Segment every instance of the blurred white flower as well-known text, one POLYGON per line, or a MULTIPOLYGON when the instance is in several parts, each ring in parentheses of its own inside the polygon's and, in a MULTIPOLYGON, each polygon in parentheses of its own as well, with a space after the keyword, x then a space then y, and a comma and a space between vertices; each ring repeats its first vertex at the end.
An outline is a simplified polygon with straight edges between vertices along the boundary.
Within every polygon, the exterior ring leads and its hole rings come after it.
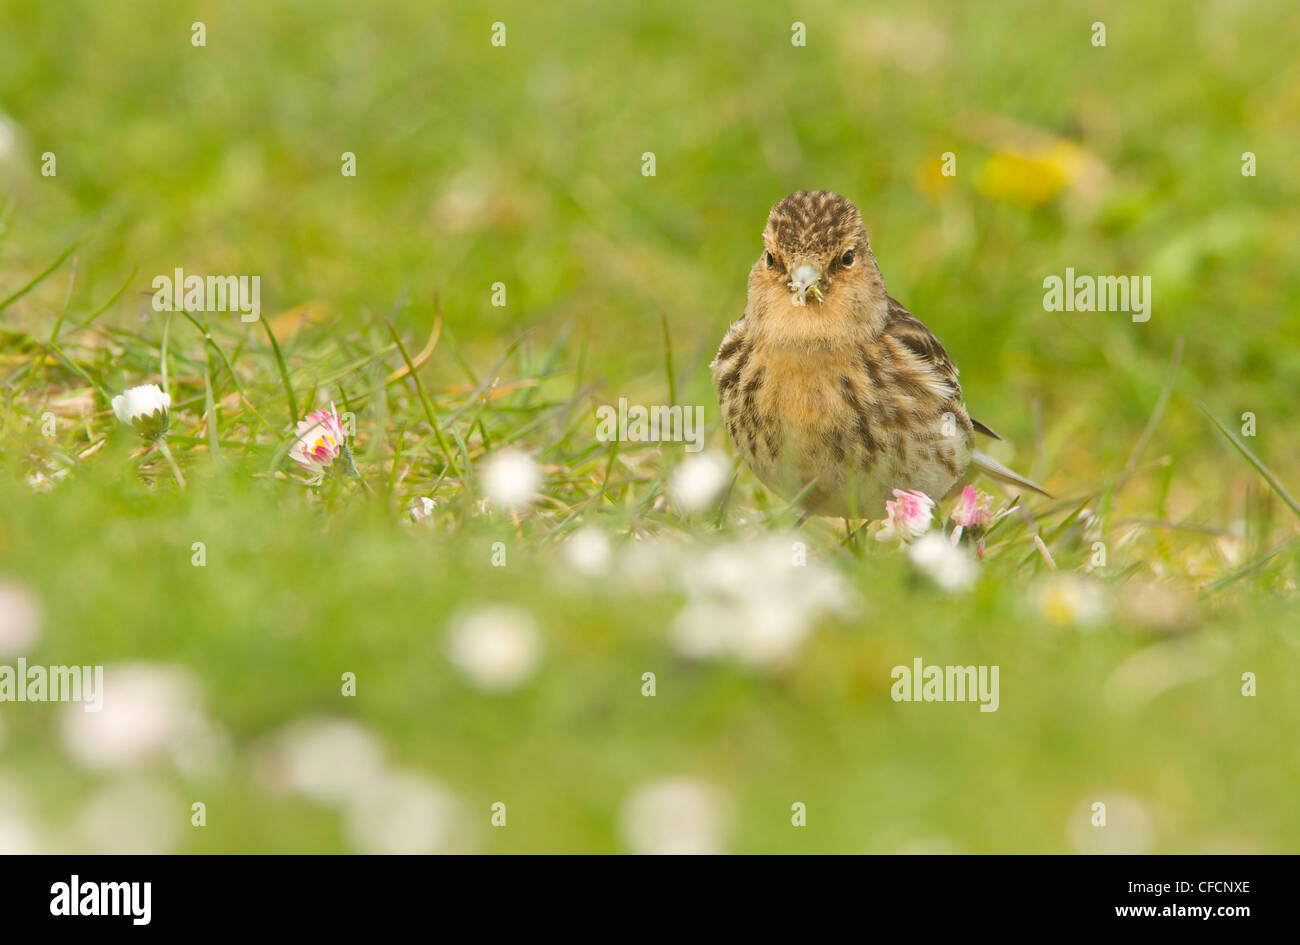
POLYGON ((1085 628, 1097 624, 1105 617, 1107 610, 1106 601, 1101 586, 1096 580, 1068 572, 1055 572, 1040 580, 1032 596, 1042 614, 1050 621, 1059 626, 1074 626, 1085 628))
POLYGON ((634 852, 644 854, 715 854, 724 852, 730 830, 730 805, 726 796, 712 785, 690 778, 678 777, 653 781, 638 787, 625 801, 622 811, 622 829, 626 842, 634 852))
POLYGON ((699 604, 688 604, 673 622, 674 642, 680 652, 694 658, 733 656, 750 665, 767 666, 778 664, 794 653, 810 631, 809 624, 797 607, 778 605, 764 609, 748 608, 741 614, 735 614, 721 601, 699 604))
POLYGON ((483 467, 483 488, 488 498, 494 506, 507 509, 518 509, 526 506, 532 502, 541 483, 540 471, 531 457, 517 450, 505 449, 490 456, 483 467))
POLYGON ((177 770, 186 777, 197 778, 219 777, 228 768, 234 755, 234 747, 227 732, 203 716, 197 716, 191 720, 190 727, 171 741, 169 748, 170 757, 177 770))
POLYGON ((1236 534, 1236 527, 1230 527, 1234 534, 1216 537, 1212 543, 1215 548, 1221 556, 1225 565, 1233 570, 1242 565, 1246 549, 1246 544, 1240 535, 1236 534))
POLYGON ((908 556, 915 567, 943 590, 954 592, 966 591, 973 587, 978 573, 978 568, 972 556, 959 546, 955 546, 938 531, 931 531, 911 544, 908 549, 908 556))
POLYGON ((1080 854, 1121 855, 1137 855, 1150 853, 1154 838, 1153 821, 1144 804, 1129 794, 1107 790, 1097 792, 1080 800, 1070 814, 1067 830, 1072 848, 1080 854), (1094 805, 1104 804, 1105 825, 1098 825, 1103 812, 1094 805))
POLYGON ((892 855, 917 855, 922 856, 945 855, 959 855, 966 852, 947 836, 936 834, 914 838, 888 851, 892 855))
POLYGON ((408 514, 412 522, 417 522, 427 518, 433 513, 436 507, 436 501, 430 497, 418 496, 412 499, 408 507, 408 514))
POLYGON ((279 731, 257 751, 259 780, 272 790, 297 792, 322 803, 341 803, 360 796, 382 776, 384 757, 381 743, 368 729, 348 719, 312 718, 298 721, 279 731))
POLYGON ((367 785, 349 804, 345 817, 347 834, 354 848, 363 853, 404 855, 458 852, 466 848, 464 821, 456 797, 441 785, 421 775, 407 772, 388 773, 367 785))
POLYGON ((0 656, 24 655, 35 645, 40 634, 41 608, 35 597, 21 585, 6 580, 0 582, 0 656))
POLYGON ((926 494, 917 490, 906 491, 898 489, 892 489, 894 500, 886 500, 886 518, 883 525, 875 536, 878 541, 884 541, 896 538, 907 541, 925 534, 930 528, 933 518, 934 501, 926 494))
POLYGON ((18 136, 15 123, 6 115, 0 112, 0 163, 4 163, 15 149, 15 144, 18 136))
POLYGON ((542 641, 538 627, 527 612, 510 606, 490 606, 459 615, 452 620, 448 637, 449 660, 474 684, 488 691, 505 691, 516 687, 534 675, 541 657, 542 641))
POLYGON ((669 492, 675 504, 684 512, 697 512, 707 509, 715 502, 728 480, 730 467, 726 460, 716 452, 708 451, 687 456, 672 472, 669 481, 669 492))
POLYGON ((446 182, 433 208, 433 217, 440 231, 458 233, 491 224, 494 213, 494 201, 502 189, 495 181, 487 169, 475 167, 458 174, 446 182))
POLYGON ((809 560, 797 535, 768 534, 761 537, 712 547, 702 553, 678 554, 679 576, 689 600, 675 620, 671 631, 673 644, 683 654, 693 658, 733 657, 753 666, 772 667, 791 657, 810 631, 815 620, 826 613, 851 614, 854 600, 838 573, 815 560, 809 560))
POLYGON ((438 783, 421 775, 387 768, 381 743, 370 730, 348 719, 310 718, 293 723, 263 741, 254 752, 255 769, 259 783, 276 792, 290 791, 343 809, 345 831, 352 847, 364 853, 401 854, 456 852, 468 846, 466 822, 456 797, 438 783))
POLYGON ((49 473, 39 470, 34 471, 27 476, 27 482, 33 491, 39 493, 47 493, 53 490, 57 484, 66 478, 69 472, 68 468, 56 468, 51 464, 49 473))
POLYGON ((659 593, 673 578, 676 566, 682 557, 690 553, 689 549, 681 547, 681 543, 672 537, 660 538, 633 535, 634 540, 624 547, 618 563, 618 577, 621 584, 633 592, 641 594, 659 593))
POLYGON ((571 568, 581 574, 590 577, 597 577, 606 574, 610 567, 612 556, 610 541, 602 530, 594 526, 586 526, 569 537, 562 545, 566 560, 571 568))
POLYGON ((74 848, 81 852, 95 854, 134 854, 153 855, 173 852, 178 844, 182 827, 190 823, 190 804, 162 785, 146 779, 131 779, 104 786, 88 800, 77 816, 74 828, 74 848))
POLYGON ((0 855, 23 855, 47 852, 42 841, 43 830, 25 793, 15 784, 0 779, 0 855))
POLYGON ((63 707, 61 733, 64 747, 75 761, 91 769, 125 768, 150 762, 184 745, 197 732, 208 731, 210 724, 203 714, 200 690, 188 671, 178 666, 152 663, 127 663, 104 667, 102 705, 100 711, 86 712, 82 703, 68 703, 63 707))
POLYGON ((1164 633, 1173 633, 1189 629, 1201 618, 1196 606, 1197 596, 1194 592, 1182 591, 1168 584, 1130 581, 1124 586, 1116 611, 1127 622, 1148 631, 1164 633))
POLYGON ((156 383, 129 388, 122 394, 112 398, 111 405, 118 419, 123 423, 133 427, 142 437, 156 439, 166 434, 169 424, 170 394, 163 392, 156 383))

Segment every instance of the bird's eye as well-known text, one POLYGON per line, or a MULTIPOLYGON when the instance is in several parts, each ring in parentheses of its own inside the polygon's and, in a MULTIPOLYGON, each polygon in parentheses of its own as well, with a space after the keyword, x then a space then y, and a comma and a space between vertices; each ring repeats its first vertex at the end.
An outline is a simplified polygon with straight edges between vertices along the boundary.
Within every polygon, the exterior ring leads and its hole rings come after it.
POLYGON ((776 258, 770 251, 766 253, 766 263, 769 268, 776 268, 777 264, 776 258))
POLYGON ((851 249, 843 254, 840 261, 844 267, 851 267, 855 260, 855 252, 851 249))

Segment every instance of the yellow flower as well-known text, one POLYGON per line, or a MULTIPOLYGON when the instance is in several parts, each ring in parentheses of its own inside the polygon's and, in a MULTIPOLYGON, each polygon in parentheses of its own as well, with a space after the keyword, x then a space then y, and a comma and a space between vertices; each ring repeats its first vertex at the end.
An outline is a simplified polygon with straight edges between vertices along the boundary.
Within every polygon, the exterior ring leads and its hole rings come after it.
POLYGON ((977 185, 983 195, 992 199, 1005 200, 1026 208, 1038 207, 1054 199, 1068 181, 1065 171, 1060 162, 1049 155, 1028 155, 1010 152, 1000 152, 991 156, 985 163, 977 185))

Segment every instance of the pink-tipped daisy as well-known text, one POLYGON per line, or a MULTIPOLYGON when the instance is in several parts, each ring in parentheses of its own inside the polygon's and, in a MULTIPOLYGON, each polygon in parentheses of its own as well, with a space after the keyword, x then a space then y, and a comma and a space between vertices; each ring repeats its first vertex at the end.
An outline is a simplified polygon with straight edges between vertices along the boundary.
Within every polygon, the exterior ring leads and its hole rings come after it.
POLYGON ((297 438, 288 455, 310 474, 309 482, 319 482, 338 457, 349 454, 344 429, 333 403, 328 410, 318 410, 310 413, 298 423, 295 432, 297 438))
POLYGON ((959 499, 951 514, 952 522, 966 531, 984 531, 993 523, 992 496, 967 484, 963 489, 959 499))
POLYGON ((886 501, 886 519, 883 527, 876 535, 877 540, 884 541, 896 538, 909 541, 924 534, 929 530, 933 517, 934 501, 924 493, 916 490, 907 490, 892 489, 894 501, 886 501))

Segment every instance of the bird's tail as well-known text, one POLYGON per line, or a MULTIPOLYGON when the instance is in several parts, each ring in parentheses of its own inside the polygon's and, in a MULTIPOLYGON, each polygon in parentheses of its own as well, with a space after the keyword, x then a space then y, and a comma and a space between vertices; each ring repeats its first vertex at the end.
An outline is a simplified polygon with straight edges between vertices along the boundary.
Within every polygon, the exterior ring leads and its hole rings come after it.
POLYGON ((988 455, 979 450, 974 450, 971 463, 983 472, 996 480, 1038 493, 1051 499, 1052 495, 1038 485, 1020 475, 988 455))

